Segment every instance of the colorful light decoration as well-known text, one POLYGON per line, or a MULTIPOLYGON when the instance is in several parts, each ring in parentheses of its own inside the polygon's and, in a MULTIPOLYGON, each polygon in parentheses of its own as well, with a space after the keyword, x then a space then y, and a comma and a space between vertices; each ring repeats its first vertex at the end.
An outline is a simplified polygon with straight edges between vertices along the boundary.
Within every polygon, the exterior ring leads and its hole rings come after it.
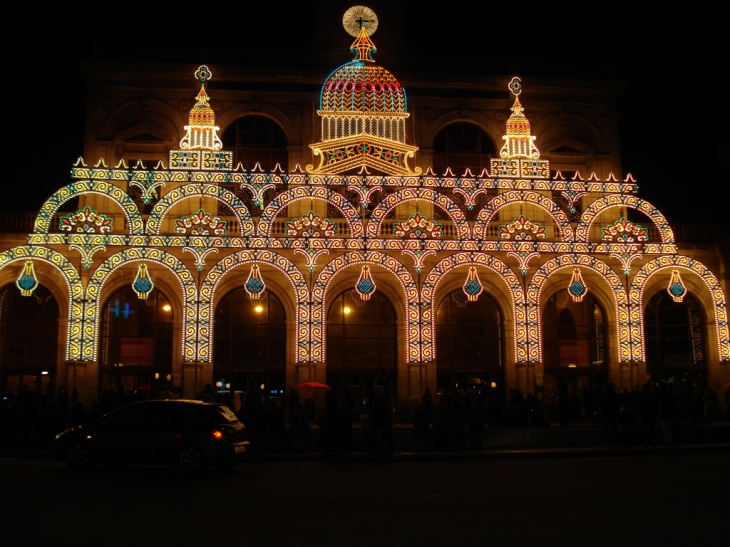
POLYGON ((483 286, 480 280, 475 266, 470 266, 467 278, 462 288, 463 292, 466 294, 468 301, 473 302, 477 301, 480 295, 483 291, 483 286))
POLYGON ((24 265, 20 275, 16 281, 16 285, 19 289, 22 296, 31 296, 39 284, 35 273, 33 261, 29 260, 24 263, 24 265))
POLYGON ((613 223, 607 226, 602 228, 602 239, 608 241, 615 241, 625 243, 632 243, 635 241, 640 242, 647 241, 648 237, 648 230, 640 225, 621 217, 613 223))
POLYGON ((154 288, 154 284, 148 273, 148 268, 146 263, 139 263, 138 270, 132 286, 133 290, 135 291, 139 299, 146 300, 151 292, 154 288))
POLYGON ((285 228, 288 235, 295 237, 330 237, 335 235, 337 231, 337 227, 336 223, 325 218, 322 218, 311 210, 300 217, 285 223, 285 228))
MULTIPOLYGON (((130 260, 144 260, 165 266, 180 280, 184 306, 183 360, 210 363, 215 289, 225 273, 252 263, 245 286, 250 299, 259 299, 265 287, 256 261, 275 266, 292 284, 296 313, 296 362, 325 360, 326 322, 324 318, 328 284, 341 271, 356 264, 362 267, 355 290, 364 302, 377 290, 369 270, 374 264, 398 278, 406 301, 408 362, 429 362, 435 360, 433 310, 437 286, 452 269, 470 265, 463 291, 472 302, 484 291, 474 264, 491 269, 493 278, 503 281, 513 304, 515 362, 541 362, 540 292, 550 275, 561 268, 574 267, 568 292, 577 303, 588 293, 580 268, 588 268, 609 284, 615 301, 619 362, 643 360, 641 296, 648 278, 658 270, 675 266, 687 268, 706 282, 713 299, 721 361, 730 362, 730 345, 724 293, 710 272, 699 263, 677 254, 672 231, 664 217, 651 205, 632 195, 637 188, 632 179, 599 181, 597 176, 550 179, 549 162, 541 160, 520 102, 521 82, 515 77, 509 87, 515 98, 500 159, 493 160, 491 173, 435 176, 431 170, 420 178, 404 164, 416 149, 405 148, 406 94, 388 72, 372 64, 374 45, 362 27, 354 45, 358 58, 332 73, 323 90, 321 108, 323 142, 318 144, 324 163, 305 174, 299 167, 293 173, 232 170, 223 151, 189 146, 205 133, 217 140, 215 121, 203 84, 187 127, 188 148, 170 152, 170 169, 147 170, 140 162, 130 170, 122 161, 114 170, 100 162, 90 169, 80 159, 71 175, 79 180, 56 192, 41 209, 27 247, 0 254, 0 268, 14 260, 47 252, 43 266, 60 268, 69 285, 68 355, 91 361, 97 359, 98 303, 106 279, 130 260), (197 204, 199 199, 216 199, 232 211, 241 233, 229 235, 218 224, 228 222, 199 210, 191 215, 208 215, 207 231, 180 230, 176 236, 165 232, 171 213, 187 200, 197 204), (394 223, 395 240, 381 228, 396 206, 413 199, 444 210, 453 224, 423 236, 424 232, 406 232, 408 220, 394 223), (530 220, 521 216, 523 230, 497 231, 489 224, 500 207, 522 203, 547 210, 553 220, 555 241, 544 241, 546 230, 533 233, 530 220), (347 223, 335 239, 336 224, 326 219, 318 220, 319 232, 294 228, 295 218, 281 223, 287 207, 298 199, 319 199, 338 209, 347 223), (79 195, 101 195, 126 215, 126 234, 111 234, 111 218, 87 208, 59 220, 60 235, 49 230, 60 205, 79 195), (604 244, 590 240, 591 223, 610 207, 630 207, 647 215, 658 229, 662 243, 645 243, 648 229, 623 219, 602 229, 604 244), (80 251, 86 268, 91 268, 91 255, 99 250, 126 248, 94 269, 85 293, 74 266, 47 246, 57 245, 80 251), (182 262, 161 249, 174 247, 195 253, 198 271, 206 270, 205 255, 219 252, 200 288, 182 262), (257 224, 241 201, 219 183, 231 183, 251 192, 262 212, 257 224), (392 256, 398 252, 412 257, 411 270, 421 274, 426 256, 446 257, 427 267, 421 289, 405 266, 392 256), (158 199, 146 222, 127 192, 127 185, 142 189, 145 203, 158 199), (474 208, 476 195, 490 191, 490 198, 473 223, 467 222, 463 209, 474 208), (577 218, 575 233, 563 208, 575 214, 577 200, 600 194, 577 218), (518 280, 509 267, 493 256, 494 252, 517 258, 524 280, 518 280), (314 272, 318 257, 327 256, 320 276, 308 285, 300 270, 314 272), (387 176, 372 176, 364 169, 356 176, 336 175, 355 166, 376 168, 387 176), (660 255, 643 266, 631 282, 629 278, 632 260, 660 255), (362 217, 344 196, 354 192, 360 197, 360 206, 374 211, 362 217), (609 256, 622 265, 626 279, 622 281, 602 259, 609 256), (527 261, 558 253, 539 264, 532 279, 527 278, 527 261), (154 190, 175 183, 159 200, 154 190), (454 202, 451 193, 465 196, 465 207, 454 202), (550 192, 564 197, 567 204, 549 199, 550 192), (363 253, 365 235, 374 250, 363 253), (631 285, 631 303, 628 298, 624 282, 631 285), (193 120, 202 131, 194 137, 193 120), (294 254, 305 257, 293 263, 294 254)), ((675 269, 667 289, 677 302, 688 292, 675 269)), ((139 296, 144 281, 152 282, 143 262, 133 284, 139 296)), ((203 66, 196 76, 205 85, 211 73, 203 66)))
POLYGON ((668 293, 672 296, 674 302, 681 303, 688 292, 682 280, 678 269, 672 269, 671 276, 669 284, 667 288, 668 293))
POLYGON ((570 284, 568 286, 567 290, 574 302, 581 302, 588 291, 587 285, 583 280, 580 268, 574 268, 570 284))
POLYGON ((532 221, 521 215, 512 221, 499 226, 500 239, 513 239, 517 241, 521 241, 537 239, 544 239, 546 236, 546 226, 532 221))
POLYGON ((247 294, 250 300, 255 301, 259 300, 265 289, 265 283, 261 275, 259 266, 257 264, 253 264, 248 277, 244 286, 247 294))
POLYGON ((196 212, 190 214, 179 218, 175 221, 176 226, 175 231, 177 233, 189 235, 222 235, 226 233, 227 229, 227 221, 223 221, 219 217, 215 217, 201 208, 196 212))
POLYGON ((113 228, 113 219, 105 215, 100 214, 88 207, 85 207, 76 212, 59 218, 59 230, 70 231, 85 233, 102 233, 109 233, 113 228))
POLYGON ((402 222, 395 222, 393 225, 393 233, 398 237, 406 237, 414 239, 435 238, 443 237, 443 225, 434 221, 430 220, 423 216, 417 212, 402 222))
POLYGON ((376 289, 376 286, 371 275, 369 266, 363 266, 358 280, 355 286, 355 290, 363 301, 368 301, 376 289))

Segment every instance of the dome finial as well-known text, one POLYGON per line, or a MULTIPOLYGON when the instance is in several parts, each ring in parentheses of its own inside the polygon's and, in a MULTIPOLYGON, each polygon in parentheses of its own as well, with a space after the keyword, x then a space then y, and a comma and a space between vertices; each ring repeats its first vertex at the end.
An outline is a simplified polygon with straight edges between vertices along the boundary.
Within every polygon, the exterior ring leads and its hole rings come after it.
POLYGON ((374 61, 373 56, 378 50, 372 40, 370 39, 366 24, 368 24, 366 20, 360 18, 360 30, 358 35, 352 44, 350 50, 357 56, 352 60, 359 61, 367 61, 372 62, 374 61))

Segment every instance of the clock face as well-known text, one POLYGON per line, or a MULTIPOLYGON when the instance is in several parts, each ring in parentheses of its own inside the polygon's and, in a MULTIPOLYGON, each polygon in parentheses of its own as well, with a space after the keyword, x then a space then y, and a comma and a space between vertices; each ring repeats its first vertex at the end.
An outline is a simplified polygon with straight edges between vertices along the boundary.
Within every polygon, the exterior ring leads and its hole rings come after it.
POLYGON ((370 36, 374 34, 377 29, 378 23, 377 17, 374 11, 367 6, 357 5, 349 8, 344 14, 342 23, 347 32, 354 37, 358 37, 362 22, 370 36))

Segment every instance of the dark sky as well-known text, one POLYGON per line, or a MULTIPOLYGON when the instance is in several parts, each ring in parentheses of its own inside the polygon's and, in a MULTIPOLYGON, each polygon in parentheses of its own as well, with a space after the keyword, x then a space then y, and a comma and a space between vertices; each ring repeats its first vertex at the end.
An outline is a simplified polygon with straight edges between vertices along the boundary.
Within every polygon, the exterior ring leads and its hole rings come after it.
MULTIPOLYGON (((537 9, 515 2, 496 3, 450 0, 430 9, 425 2, 401 1, 410 49, 429 55, 452 56, 461 61, 472 58, 479 67, 495 67, 495 74, 612 78, 627 84, 621 103, 621 131, 624 171, 633 173, 640 185, 640 196, 652 202, 672 220, 709 220, 721 213, 727 200, 717 198, 730 178, 721 168, 728 155, 728 93, 722 81, 729 67, 727 40, 721 40, 719 14, 714 16, 699 2, 685 4, 682 10, 672 11, 665 5, 651 9, 636 1, 633 7, 619 8, 607 3, 539 3, 537 9)), ((151 52, 162 46, 214 44, 234 52, 262 46, 276 48, 289 41, 312 44, 312 19, 323 4, 340 13, 345 5, 340 1, 306 0, 296 3, 273 0, 266 2, 209 3, 185 12, 178 3, 162 7, 148 4, 114 3, 112 7, 61 2, 43 11, 28 3, 5 35, 6 69, 5 104, 11 126, 5 130, 11 141, 6 160, 11 163, 5 184, 10 190, 1 209, 34 210, 54 191, 68 182, 69 165, 81 154, 84 116, 83 87, 78 68, 79 61, 96 55, 108 45, 149 47, 151 52)), ((377 10, 377 2, 360 2, 377 10)))

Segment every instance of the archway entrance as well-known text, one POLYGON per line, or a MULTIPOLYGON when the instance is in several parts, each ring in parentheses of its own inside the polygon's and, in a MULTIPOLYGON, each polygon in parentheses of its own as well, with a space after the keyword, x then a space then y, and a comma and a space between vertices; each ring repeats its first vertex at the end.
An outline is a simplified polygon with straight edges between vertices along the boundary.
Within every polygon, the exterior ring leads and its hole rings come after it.
POLYGON ((15 285, 8 285, 0 290, 0 366, 2 371, 0 391, 17 394, 24 385, 43 393, 46 389, 53 394, 58 356, 58 318, 59 314, 58 305, 52 294, 46 287, 39 285, 30 297, 22 296, 15 285))
POLYGON ((168 298, 157 289, 152 290, 146 300, 140 300, 130 285, 115 292, 103 306, 101 321, 101 334, 99 348, 100 378, 100 389, 103 397, 104 390, 113 390, 122 385, 127 392, 134 392, 134 397, 139 399, 156 398, 161 390, 172 382, 173 338, 173 313, 168 298))
POLYGON ((593 415, 599 392, 607 381, 607 372, 606 317, 605 312, 596 299, 589 293, 584 297, 582 302, 574 302, 564 289, 552 295, 545 304, 542 314, 543 354, 545 375, 544 382, 545 402, 552 415, 552 419, 557 419, 559 403, 570 406, 570 415, 569 420, 576 421, 593 415))
POLYGON ((455 388, 466 389, 488 390, 502 385, 504 372, 503 361, 503 332, 501 311, 494 300, 484 292, 476 302, 467 302, 467 297, 460 288, 445 296, 439 305, 436 316, 437 384, 439 393, 443 393, 455 388))
POLYGON ((327 380, 328 384, 351 392, 360 405, 369 396, 379 371, 384 368, 388 373, 392 401, 396 403, 397 331, 395 310, 389 300, 379 292, 375 292, 369 301, 362 301, 354 291, 346 291, 333 300, 329 308, 327 318, 327 380))
POLYGON ((691 384, 703 384, 706 380, 706 329, 704 316, 698 302, 691 294, 687 294, 682 302, 676 302, 664 291, 659 291, 649 299, 644 312, 644 324, 647 372, 653 381, 670 379, 691 384))
POLYGON ((280 398, 285 388, 286 349, 286 315, 281 301, 267 289, 259 300, 251 301, 243 287, 230 291, 217 305, 215 313, 213 359, 213 371, 214 379, 220 391, 244 392, 250 381, 263 386, 264 393, 280 398))

